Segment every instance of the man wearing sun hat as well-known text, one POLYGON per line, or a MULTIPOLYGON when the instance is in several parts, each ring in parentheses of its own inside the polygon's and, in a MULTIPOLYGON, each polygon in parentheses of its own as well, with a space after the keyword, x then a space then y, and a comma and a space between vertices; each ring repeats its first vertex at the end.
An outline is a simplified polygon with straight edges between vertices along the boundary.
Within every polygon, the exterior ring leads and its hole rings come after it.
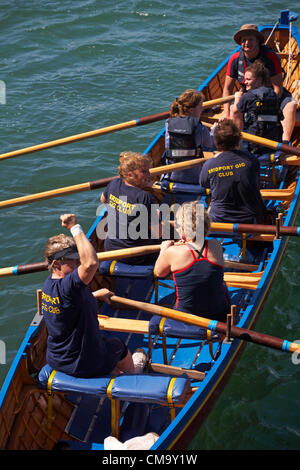
MULTIPOLYGON (((236 81, 243 85, 244 81, 244 74, 245 68, 257 60, 261 61, 269 71, 272 85, 280 100, 281 108, 284 118, 282 122, 283 132, 282 140, 286 142, 290 140, 296 120, 296 114, 297 104, 291 95, 283 86, 282 70, 280 60, 276 53, 269 47, 264 44, 265 39, 262 33, 260 32, 255 24, 245 24, 235 33, 234 38, 235 42, 241 46, 241 49, 233 53, 228 62, 223 93, 223 97, 232 95, 236 81)), ((224 105, 224 117, 230 118, 230 106, 228 103, 224 105)))

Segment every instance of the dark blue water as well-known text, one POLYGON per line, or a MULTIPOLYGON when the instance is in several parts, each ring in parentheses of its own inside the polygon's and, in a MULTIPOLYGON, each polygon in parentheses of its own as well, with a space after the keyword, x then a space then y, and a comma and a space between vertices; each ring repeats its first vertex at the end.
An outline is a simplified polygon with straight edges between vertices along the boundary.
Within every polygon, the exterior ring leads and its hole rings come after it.
MULTIPOLYGON (((235 47, 232 36, 242 23, 269 24, 277 21, 280 9, 288 8, 299 13, 298 3, 294 0, 285 5, 278 1, 231 2, 159 1, 81 0, 47 1, 2 0, 0 6, 1 54, 0 80, 6 85, 5 104, 0 103, 0 153, 26 147, 167 110, 173 98, 189 87, 196 88, 235 47)), ((299 391, 300 366, 292 364, 290 355, 249 344, 239 365, 205 424, 191 444, 193 449, 299 449, 300 420, 299 391)), ((89 181, 116 174, 119 153, 124 150, 143 151, 162 127, 160 122, 0 162, 0 200, 7 199, 89 181)), ((45 239, 60 231, 59 217, 61 213, 74 211, 86 231, 94 219, 99 201, 99 191, 90 191, 73 195, 0 210, 0 268, 42 260, 45 239)), ((0 365, 0 384, 5 376, 35 311, 37 290, 43 283, 46 273, 0 279, 0 338, 6 344, 6 365, 0 365)), ((291 240, 271 293, 256 330, 293 340, 300 339, 299 316, 299 241, 291 240)))

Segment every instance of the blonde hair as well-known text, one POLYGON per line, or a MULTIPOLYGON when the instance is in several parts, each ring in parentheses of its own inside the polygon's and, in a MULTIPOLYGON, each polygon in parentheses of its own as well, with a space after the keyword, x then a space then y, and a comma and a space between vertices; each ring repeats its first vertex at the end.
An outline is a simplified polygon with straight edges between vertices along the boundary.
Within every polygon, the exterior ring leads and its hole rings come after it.
POLYGON ((206 237, 210 230, 210 218, 207 211, 203 206, 203 221, 201 221, 199 210, 196 208, 200 206, 199 201, 187 201, 180 206, 176 212, 176 225, 185 235, 187 239, 196 240, 197 227, 199 232, 199 225, 198 228, 196 224, 203 223, 203 227, 204 237, 206 237))
POLYGON ((177 98, 173 102, 171 105, 170 110, 171 117, 181 116, 185 116, 189 114, 190 109, 195 108, 201 102, 203 102, 204 98, 203 93, 193 89, 189 89, 184 92, 177 98))
POLYGON ((51 237, 47 240, 46 245, 44 252, 44 257, 46 261, 48 264, 48 269, 52 272, 51 263, 49 263, 49 259, 47 259, 57 252, 70 247, 76 245, 73 238, 64 234, 60 234, 51 237))
POLYGON ((124 180, 128 181, 130 184, 134 184, 135 180, 134 177, 129 177, 129 173, 141 168, 146 164, 150 168, 152 163, 150 157, 143 155, 139 153, 127 151, 120 154, 120 164, 118 170, 119 176, 124 180))
POLYGON ((138 153, 130 151, 124 151, 120 153, 120 158, 119 156, 120 164, 121 164, 125 158, 131 157, 134 156, 139 155, 138 153))

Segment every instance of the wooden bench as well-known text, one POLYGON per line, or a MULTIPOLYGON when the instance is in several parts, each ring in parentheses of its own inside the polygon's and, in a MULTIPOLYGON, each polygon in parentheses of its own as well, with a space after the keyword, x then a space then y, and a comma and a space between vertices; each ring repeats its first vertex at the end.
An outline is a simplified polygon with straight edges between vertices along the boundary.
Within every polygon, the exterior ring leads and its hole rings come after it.
POLYGON ((122 332, 129 333, 144 334, 148 334, 149 321, 121 318, 111 317, 102 315, 98 315, 99 328, 105 330, 122 332))

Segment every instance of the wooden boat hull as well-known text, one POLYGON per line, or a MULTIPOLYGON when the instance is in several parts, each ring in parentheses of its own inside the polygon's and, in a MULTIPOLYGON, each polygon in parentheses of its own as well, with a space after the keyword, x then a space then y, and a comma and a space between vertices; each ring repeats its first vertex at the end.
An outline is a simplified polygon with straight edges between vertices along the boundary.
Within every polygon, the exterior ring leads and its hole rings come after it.
MULTIPOLYGON (((81 449, 103 449, 103 436, 93 440, 93 429, 86 430, 83 436, 74 425, 79 404, 71 400, 63 393, 53 394, 52 413, 52 425, 49 429, 49 403, 47 393, 37 382, 37 375, 45 362, 46 334, 43 318, 38 312, 28 330, 7 376, 0 394, 0 449, 52 449, 56 442, 66 440, 81 449)), ((203 422, 225 386, 245 347, 246 343, 238 339, 223 341, 217 360, 208 359, 209 368, 203 372, 203 378, 192 380, 193 389, 190 397, 182 407, 178 408, 175 418, 162 428, 159 438, 150 450, 184 449, 188 444, 203 422)), ((255 290, 231 288, 232 295, 241 296, 241 314, 238 318, 237 325, 242 328, 253 329, 269 293, 288 242, 288 236, 277 240, 272 236, 268 246, 270 256, 263 266, 263 273, 255 290)), ((281 20, 268 44, 272 47, 279 46, 284 67, 290 78, 287 87, 299 99, 299 50, 300 41, 298 31, 292 26, 291 58, 286 56, 289 50, 289 24, 284 24, 281 20)), ((285 176, 284 187, 292 187, 293 197, 287 201, 283 200, 282 205, 287 211, 284 218, 284 226, 293 225, 300 203, 300 185, 297 173, 297 167, 289 167, 285 176)), ((221 97, 228 57, 201 86, 206 100, 221 97)), ((192 340, 183 340, 178 346, 167 338, 167 352, 176 351, 172 364, 187 369, 185 363, 187 355, 195 353, 196 347, 192 340)), ((144 152, 151 156, 154 166, 159 166, 164 148, 164 135, 162 131, 144 152)), ((147 348, 147 335, 142 333, 149 317, 145 314, 140 317, 141 332, 128 336, 128 346, 142 346, 147 348)), ((147 303, 157 301, 153 283, 145 288, 145 281, 140 281, 134 293, 147 303)), ((97 251, 101 250, 101 241, 97 237, 97 227, 103 216, 99 216, 91 228, 88 234, 97 251)), ((162 363, 161 340, 155 338, 156 344, 152 352, 152 359, 162 363)), ((220 115, 221 108, 205 114, 202 121, 212 122, 220 115)), ((293 146, 300 147, 300 127, 296 125, 292 141, 293 146)), ((100 274, 94 280, 92 291, 105 281, 110 282, 109 278, 100 274)), ((159 287, 161 293, 160 300, 168 297, 170 285, 159 287)), ((267 38, 272 30, 273 25, 267 25, 260 28, 267 38)), ((208 344, 200 350, 199 357, 208 357, 208 344)), ((130 311, 130 319, 135 319, 136 312, 130 311)), ((127 312, 118 313, 119 317, 126 317, 127 312)), ((119 283, 122 288, 125 282, 122 278, 119 283)), ((183 195, 191 199, 193 195, 183 195)), ((198 358, 193 366, 198 365, 198 358)), ((103 315, 108 312, 104 308, 103 315)), ((171 198, 178 197, 172 194, 171 198)))

